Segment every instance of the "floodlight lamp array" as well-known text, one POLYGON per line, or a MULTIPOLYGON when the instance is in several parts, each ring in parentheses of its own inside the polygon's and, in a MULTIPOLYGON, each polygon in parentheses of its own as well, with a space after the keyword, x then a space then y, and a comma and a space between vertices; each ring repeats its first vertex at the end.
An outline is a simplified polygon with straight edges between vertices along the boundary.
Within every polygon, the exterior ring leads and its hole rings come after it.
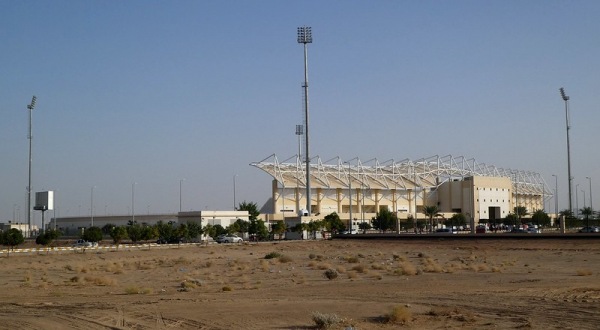
POLYGON ((302 43, 304 44, 308 43, 312 43, 312 36, 311 27, 308 27, 304 26, 302 27, 298 27, 297 31, 298 33, 298 40, 297 38, 298 43, 302 43))
POLYGON ((570 100, 569 99, 569 96, 566 95, 564 90, 565 89, 561 87, 560 89, 559 89, 563 100, 566 101, 570 100))
POLYGON ((36 99, 37 99, 35 95, 32 98, 31 103, 26 107, 30 110, 34 109, 36 103, 36 99))

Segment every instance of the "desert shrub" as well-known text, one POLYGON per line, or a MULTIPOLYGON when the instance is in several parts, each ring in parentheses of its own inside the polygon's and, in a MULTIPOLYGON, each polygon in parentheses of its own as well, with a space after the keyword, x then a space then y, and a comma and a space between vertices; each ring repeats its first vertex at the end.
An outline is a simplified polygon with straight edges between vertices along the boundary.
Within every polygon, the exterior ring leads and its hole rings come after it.
POLYGON ((418 273, 418 272, 414 265, 410 262, 405 262, 401 263, 399 268, 397 271, 399 274, 404 275, 410 275, 410 276, 419 274, 418 273))
POLYGON ((363 265, 356 265, 351 269, 359 273, 367 273, 368 271, 368 269, 363 265))
POLYGON ((591 270, 587 269, 578 269, 577 272, 577 276, 590 276, 594 273, 591 270))
POLYGON ((432 272, 439 273, 443 272, 443 268, 434 260, 431 258, 425 258, 423 261, 423 270, 426 272, 432 272))
POLYGON ((276 252, 271 252, 266 255, 265 255, 264 259, 274 259, 278 258, 282 256, 280 253, 276 252))
POLYGON ((316 255, 314 253, 310 253, 309 255, 309 259, 311 259, 311 260, 316 258, 316 255))
POLYGON ((233 288, 229 286, 223 286, 222 289, 222 291, 226 292, 233 291, 233 288))
POLYGON ((411 321, 412 319, 412 313, 407 307, 399 305, 393 307, 391 311, 386 315, 384 317, 385 321, 389 323, 405 324, 411 321))
POLYGON ((336 279, 338 276, 338 272, 336 270, 332 269, 328 269, 323 273, 324 277, 325 277, 330 280, 336 279))
POLYGON ((330 328, 330 327, 342 322, 343 321, 338 315, 334 314, 329 314, 317 312, 313 312, 312 317, 313 321, 318 329, 325 329, 330 328))
POLYGON ((346 260, 349 263, 358 263, 359 261, 358 257, 347 257, 346 260))
POLYGON ((292 258, 288 256, 284 255, 283 255, 281 256, 280 256, 278 260, 280 261, 278 262, 284 263, 288 263, 292 261, 292 258))

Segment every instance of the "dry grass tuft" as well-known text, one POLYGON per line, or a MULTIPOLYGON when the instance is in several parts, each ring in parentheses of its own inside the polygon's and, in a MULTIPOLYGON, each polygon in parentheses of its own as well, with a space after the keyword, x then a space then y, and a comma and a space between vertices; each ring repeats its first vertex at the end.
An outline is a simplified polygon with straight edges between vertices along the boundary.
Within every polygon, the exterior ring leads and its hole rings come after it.
POLYGON ((440 265, 433 259, 429 257, 425 258, 422 262, 423 264, 423 271, 428 272, 439 273, 444 272, 444 270, 441 265, 440 265))
POLYGON ((352 270, 357 272, 360 273, 368 273, 369 270, 364 265, 360 265, 360 264, 352 267, 352 270))
POLYGON ((418 274, 418 271, 416 267, 409 261, 405 262, 400 263, 399 268, 394 272, 400 275, 404 275, 413 276, 418 274))
POLYGON ((590 276, 594 273, 591 270, 587 269, 579 269, 576 272, 578 277, 579 276, 590 276))
POLYGON ((411 321, 413 317, 412 313, 407 307, 399 305, 393 307, 391 311, 387 314, 384 317, 387 323, 404 324, 406 324, 411 321))
POLYGON ((315 324, 317 329, 327 329, 344 321, 342 320, 344 319, 340 318, 337 314, 329 314, 317 312, 313 312, 311 316, 312 316, 313 321, 315 324))

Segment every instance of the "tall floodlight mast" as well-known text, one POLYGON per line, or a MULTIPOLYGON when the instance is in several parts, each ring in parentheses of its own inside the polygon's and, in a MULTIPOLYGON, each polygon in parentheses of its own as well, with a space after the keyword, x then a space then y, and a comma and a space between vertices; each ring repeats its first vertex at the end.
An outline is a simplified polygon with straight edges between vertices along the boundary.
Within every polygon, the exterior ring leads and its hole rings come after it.
POLYGON ((32 111, 35 107, 36 102, 36 98, 35 94, 32 98, 31 103, 26 107, 29 111, 29 132, 28 136, 29 142, 28 180, 27 193, 27 211, 28 227, 26 232, 26 236, 29 237, 31 230, 32 226, 31 219, 31 200, 32 182, 31 184, 32 178, 32 111))
POLYGON ((569 205, 569 211, 573 213, 572 200, 572 182, 573 178, 571 175, 570 147, 569 133, 570 129, 569 111, 568 102, 570 97, 565 94, 564 88, 561 87, 560 89, 561 96, 565 103, 566 126, 567 146, 567 150, 568 172, 568 183, 569 205))
POLYGON ((307 44, 312 42, 312 34, 311 27, 304 26, 297 28, 297 42, 304 45, 304 83, 302 87, 304 88, 305 128, 305 151, 306 173, 306 209, 309 216, 311 213, 311 203, 310 180, 310 167, 309 144, 309 109, 308 86, 308 72, 307 49, 307 44))

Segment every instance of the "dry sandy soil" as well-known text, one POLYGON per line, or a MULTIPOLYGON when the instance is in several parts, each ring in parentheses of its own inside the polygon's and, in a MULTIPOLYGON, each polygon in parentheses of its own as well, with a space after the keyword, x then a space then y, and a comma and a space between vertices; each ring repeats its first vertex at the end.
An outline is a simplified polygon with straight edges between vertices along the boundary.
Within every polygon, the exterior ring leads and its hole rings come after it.
POLYGON ((557 240, 450 241, 442 239, 430 242, 402 241, 316 241, 221 245, 91 251, 2 256, 0 260, 0 329, 317 329, 312 313, 318 312, 342 319, 331 329, 519 329, 600 329, 600 240, 563 241, 557 240), (339 277, 330 280, 323 275, 329 269, 335 270, 339 277), (270 252, 278 252, 283 257, 264 259, 270 252))

